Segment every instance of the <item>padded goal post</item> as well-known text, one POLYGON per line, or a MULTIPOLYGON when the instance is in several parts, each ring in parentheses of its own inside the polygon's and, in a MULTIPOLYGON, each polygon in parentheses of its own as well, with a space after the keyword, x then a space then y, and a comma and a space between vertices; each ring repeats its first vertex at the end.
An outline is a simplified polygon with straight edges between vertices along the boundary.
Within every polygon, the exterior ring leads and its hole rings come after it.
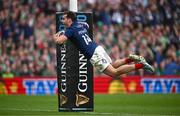
MULTIPOLYGON (((59 111, 93 111, 94 106, 93 93, 93 67, 92 65, 77 48, 69 39, 67 42, 62 45, 57 44, 56 48, 57 52, 57 70, 58 90, 58 105, 59 111)), ((89 24, 89 32, 90 38, 93 38, 93 26, 92 13, 88 13, 78 12, 76 13, 77 17, 77 21, 81 22, 85 22, 89 24)), ((63 25, 61 21, 63 13, 64 12, 57 12, 56 15, 56 28, 57 32, 60 31, 65 30, 65 26, 63 25)))

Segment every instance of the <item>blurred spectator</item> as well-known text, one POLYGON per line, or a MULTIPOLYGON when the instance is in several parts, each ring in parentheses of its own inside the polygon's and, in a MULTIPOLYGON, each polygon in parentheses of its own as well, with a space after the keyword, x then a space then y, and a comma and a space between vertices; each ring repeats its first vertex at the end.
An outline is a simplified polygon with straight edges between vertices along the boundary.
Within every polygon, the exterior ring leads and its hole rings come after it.
POLYGON ((7 69, 2 75, 3 78, 13 78, 14 76, 14 74, 12 73, 10 68, 8 67, 7 69))
POLYGON ((178 66, 178 64, 171 59, 173 58, 168 58, 165 60, 165 64, 163 74, 166 75, 175 75, 179 72, 177 71, 180 71, 180 66, 178 66))
MULTIPOLYGON (((93 12, 94 29, 94 40, 106 48, 107 51, 113 59, 126 57, 130 52, 144 56, 150 64, 153 64, 156 69, 156 75, 179 75, 180 69, 180 29, 180 0, 78 0, 79 4, 78 5, 79 11, 89 12, 93 12)), ((1 41, 0 48, 0 77, 7 74, 15 76, 32 76, 36 75, 45 76, 56 75, 56 53, 55 46, 50 36, 56 32, 55 17, 56 11, 64 11, 68 10, 69 2, 68 0, 10 0, 12 1, 4 0, 0 0, 0 37, 1 41)), ((150 75, 142 70, 130 74, 150 75)), ((95 71, 96 76, 101 73, 95 71)))

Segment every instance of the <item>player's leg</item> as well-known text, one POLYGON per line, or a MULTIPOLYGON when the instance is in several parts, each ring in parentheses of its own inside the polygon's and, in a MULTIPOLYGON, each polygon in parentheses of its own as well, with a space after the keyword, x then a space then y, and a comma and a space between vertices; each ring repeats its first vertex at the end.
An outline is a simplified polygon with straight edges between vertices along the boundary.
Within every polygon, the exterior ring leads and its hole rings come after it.
POLYGON ((137 69, 139 69, 143 68, 143 64, 141 63, 139 63, 135 64, 131 64, 127 65, 129 64, 120 66, 118 68, 114 68, 110 63, 105 70, 103 72, 104 74, 114 77, 120 76, 120 75, 128 73, 137 69))
POLYGON ((117 60, 116 63, 112 63, 111 59, 105 51, 101 46, 98 46, 95 50, 95 51, 91 59, 90 60, 90 61, 93 65, 99 69, 99 71, 103 72, 108 75, 111 76, 115 77, 120 75, 123 74, 133 71, 137 69, 143 68, 152 72, 154 71, 153 67, 152 67, 143 59, 139 60, 140 62, 135 64, 123 65, 121 64, 125 64, 125 59, 124 61, 120 60, 117 60), (110 64, 115 64, 114 68, 113 65, 110 64), (122 65, 120 66, 117 65, 122 65))
POLYGON ((120 75, 128 73, 135 70, 143 68, 144 69, 153 73, 154 72, 154 68, 150 65, 144 60, 140 61, 139 63, 126 65, 119 66, 118 68, 114 68, 110 63, 107 67, 103 72, 103 73, 113 77, 121 76, 120 75))
POLYGON ((128 58, 124 58, 122 59, 118 59, 112 63, 112 66, 115 68, 117 68, 122 65, 132 62, 134 60, 132 60, 128 58))

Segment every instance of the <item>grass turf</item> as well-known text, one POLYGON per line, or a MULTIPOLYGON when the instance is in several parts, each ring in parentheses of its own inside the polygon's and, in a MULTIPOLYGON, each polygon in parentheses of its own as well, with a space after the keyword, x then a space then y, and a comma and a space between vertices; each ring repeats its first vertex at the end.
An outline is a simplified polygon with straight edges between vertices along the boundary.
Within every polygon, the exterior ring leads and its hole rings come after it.
POLYGON ((63 115, 82 116, 89 115, 87 116, 104 115, 113 115, 138 116, 146 115, 149 116, 163 116, 176 115, 180 115, 180 94, 148 94, 135 94, 129 95, 125 94, 109 95, 101 94, 103 95, 95 95, 94 98, 94 112, 58 112, 58 107, 57 96, 24 96, 20 95, 16 96, 12 96, 0 95, 0 115, 3 116, 21 116, 26 115, 31 116, 29 115, 38 116, 42 115, 45 116, 56 116, 63 115))

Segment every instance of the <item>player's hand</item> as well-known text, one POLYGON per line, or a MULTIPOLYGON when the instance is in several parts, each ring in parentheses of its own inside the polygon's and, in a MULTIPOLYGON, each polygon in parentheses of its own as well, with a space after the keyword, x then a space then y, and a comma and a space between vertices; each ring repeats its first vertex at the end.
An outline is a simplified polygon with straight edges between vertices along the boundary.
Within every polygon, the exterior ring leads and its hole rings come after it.
POLYGON ((60 35, 61 34, 57 33, 53 35, 53 39, 55 43, 59 43, 58 40, 60 36, 60 35))
POLYGON ((64 34, 64 31, 61 31, 57 32, 57 33, 53 35, 53 39, 55 43, 62 44, 62 41, 60 41, 60 36, 64 34))

